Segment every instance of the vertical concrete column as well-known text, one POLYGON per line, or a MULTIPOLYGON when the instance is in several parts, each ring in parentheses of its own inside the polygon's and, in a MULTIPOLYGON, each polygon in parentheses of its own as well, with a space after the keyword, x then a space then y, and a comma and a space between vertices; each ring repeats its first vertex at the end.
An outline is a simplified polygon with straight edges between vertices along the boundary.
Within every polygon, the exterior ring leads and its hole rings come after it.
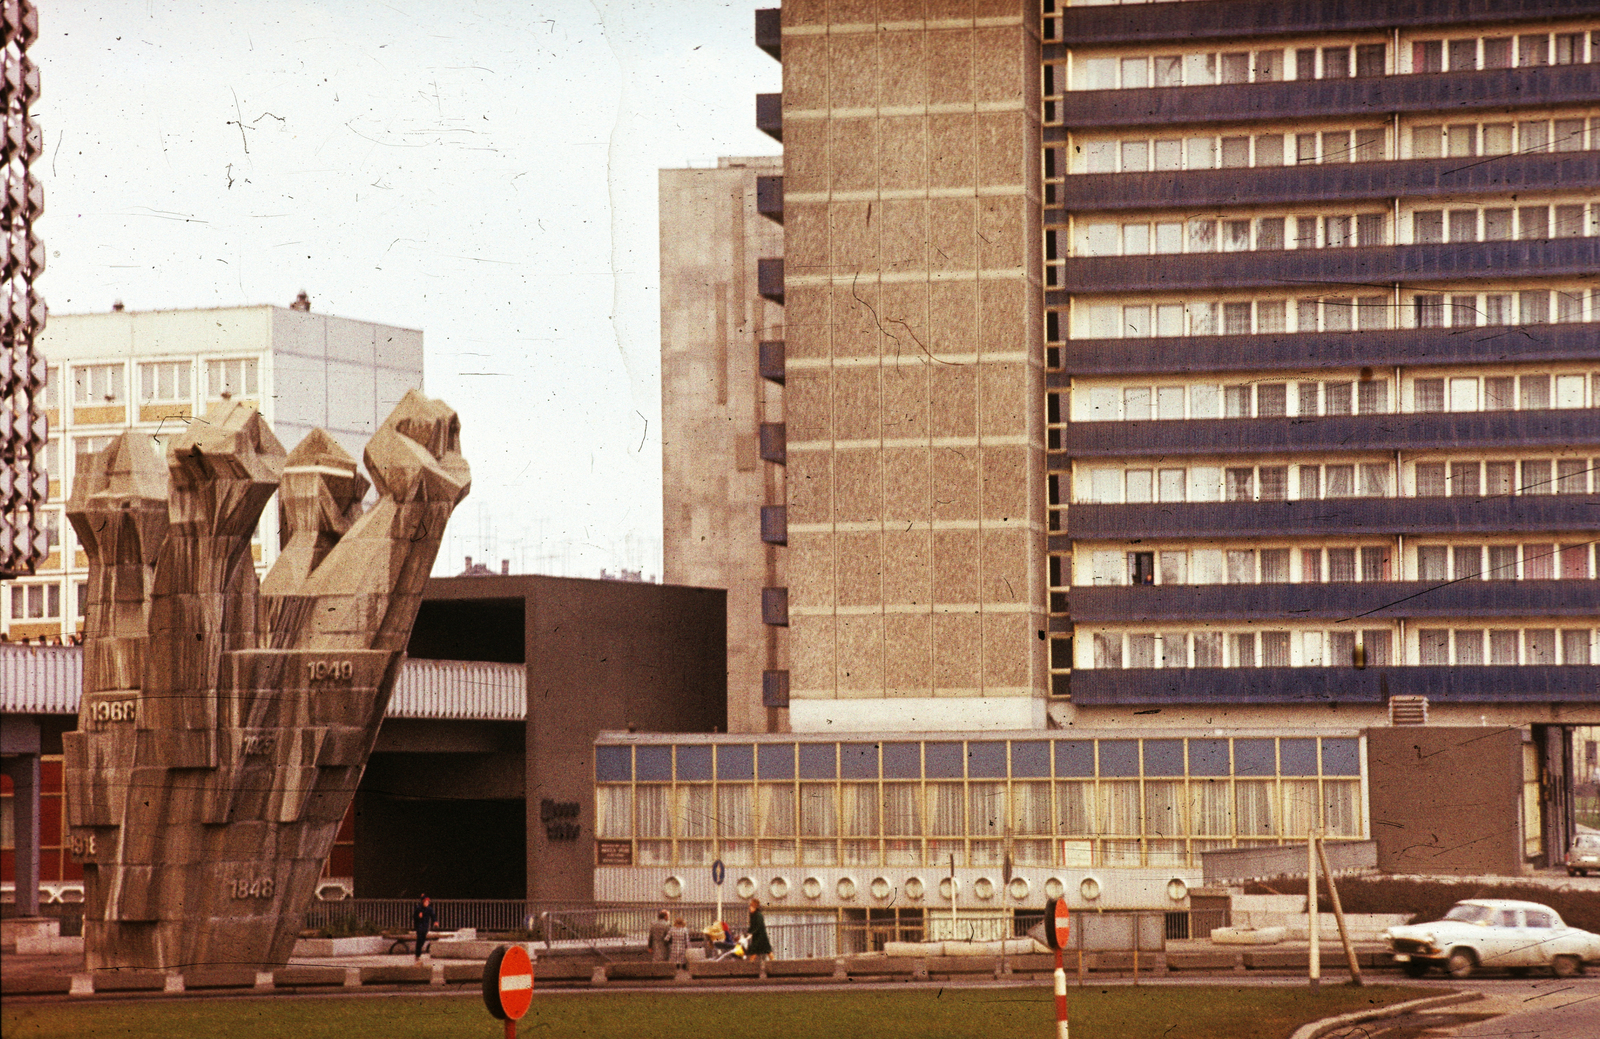
POLYGON ((40 843, 39 815, 40 757, 37 751, 4 758, 3 772, 12 779, 15 835, 14 869, 17 914, 25 918, 39 915, 40 843))

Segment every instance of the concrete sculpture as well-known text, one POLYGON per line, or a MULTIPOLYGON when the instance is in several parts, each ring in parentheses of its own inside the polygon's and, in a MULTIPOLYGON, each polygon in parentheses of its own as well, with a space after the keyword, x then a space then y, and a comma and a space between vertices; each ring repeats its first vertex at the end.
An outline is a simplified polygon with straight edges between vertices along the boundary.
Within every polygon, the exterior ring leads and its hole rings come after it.
POLYGON ((225 401, 170 442, 164 467, 146 435, 122 434, 79 473, 67 513, 90 561, 83 696, 78 730, 64 735, 71 850, 85 868, 87 968, 127 966, 182 970, 195 965, 268 966, 285 963, 331 846, 376 738, 447 519, 470 486, 470 471, 459 450, 459 418, 447 407, 412 390, 368 443, 364 457, 379 499, 363 512, 367 482, 352 459, 326 432, 314 431, 287 456, 256 410, 225 401), (250 543, 260 512, 278 490, 282 552, 259 587, 250 543))

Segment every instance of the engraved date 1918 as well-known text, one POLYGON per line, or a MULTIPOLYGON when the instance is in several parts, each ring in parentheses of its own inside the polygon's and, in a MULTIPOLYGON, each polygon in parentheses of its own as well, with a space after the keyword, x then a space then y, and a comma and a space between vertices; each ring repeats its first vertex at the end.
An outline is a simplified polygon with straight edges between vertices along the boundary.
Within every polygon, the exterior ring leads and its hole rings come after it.
POLYGON ((348 660, 317 660, 306 662, 308 682, 331 681, 348 682, 353 679, 353 662, 348 660))
POLYGON ((70 834, 68 840, 69 851, 72 857, 81 861, 93 858, 97 853, 96 836, 93 832, 85 834, 70 834))
POLYGON ((239 877, 230 879, 225 882, 226 889, 232 898, 241 900, 250 899, 269 899, 273 897, 275 889, 275 880, 270 877, 239 877))

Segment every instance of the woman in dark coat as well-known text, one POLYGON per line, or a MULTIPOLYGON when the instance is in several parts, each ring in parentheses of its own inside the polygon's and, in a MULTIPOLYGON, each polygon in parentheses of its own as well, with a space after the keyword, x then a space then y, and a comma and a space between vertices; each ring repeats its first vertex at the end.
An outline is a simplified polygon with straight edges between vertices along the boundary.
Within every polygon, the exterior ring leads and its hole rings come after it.
POLYGON ((749 942, 746 951, 747 956, 754 958, 769 957, 773 951, 767 931, 759 900, 752 898, 749 904, 749 942))

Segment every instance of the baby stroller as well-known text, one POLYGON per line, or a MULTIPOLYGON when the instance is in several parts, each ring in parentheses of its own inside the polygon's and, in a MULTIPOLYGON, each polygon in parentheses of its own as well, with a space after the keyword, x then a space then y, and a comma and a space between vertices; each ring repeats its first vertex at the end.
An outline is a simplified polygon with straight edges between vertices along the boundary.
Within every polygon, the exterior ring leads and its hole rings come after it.
POLYGON ((719 961, 732 956, 742 957, 748 944, 748 935, 736 940, 729 937, 728 928, 720 921, 716 921, 702 932, 706 938, 708 959, 714 961, 719 961))

